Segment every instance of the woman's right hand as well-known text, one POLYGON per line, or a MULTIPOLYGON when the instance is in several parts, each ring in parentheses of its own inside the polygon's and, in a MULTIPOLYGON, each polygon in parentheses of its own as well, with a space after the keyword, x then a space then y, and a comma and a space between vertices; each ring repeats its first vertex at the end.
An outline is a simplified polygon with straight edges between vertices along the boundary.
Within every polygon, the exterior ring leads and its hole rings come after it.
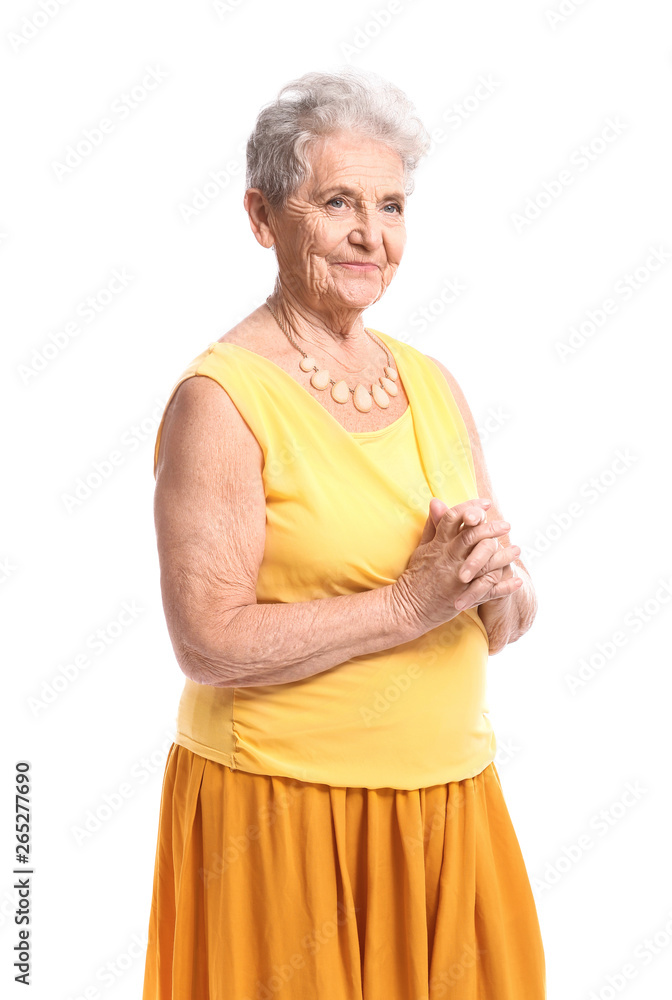
MULTIPOLYGON (((509 532, 510 524, 505 521, 488 522, 484 511, 491 501, 477 498, 438 512, 435 505, 433 517, 431 507, 420 542, 412 554, 407 566, 394 585, 396 596, 404 612, 427 630, 434 628, 456 617, 462 612, 454 606, 459 597, 465 602, 464 609, 513 593, 520 586, 519 577, 502 578, 501 570, 520 554, 519 546, 501 546, 498 539, 509 532), (483 572, 467 580, 459 579, 465 562, 472 554, 477 562, 483 564, 483 572)), ((443 502, 433 499, 434 504, 443 502)))

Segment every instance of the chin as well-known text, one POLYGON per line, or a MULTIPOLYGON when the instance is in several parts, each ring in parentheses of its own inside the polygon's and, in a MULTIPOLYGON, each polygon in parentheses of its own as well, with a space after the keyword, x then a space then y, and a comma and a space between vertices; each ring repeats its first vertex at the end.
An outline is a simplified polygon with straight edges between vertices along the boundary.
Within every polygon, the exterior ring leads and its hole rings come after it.
POLYGON ((361 308, 363 309, 377 301, 381 295, 383 290, 381 281, 378 277, 375 282, 372 281, 367 284, 363 282, 357 286, 349 287, 341 285, 336 285, 333 290, 334 297, 344 305, 353 308, 361 308))

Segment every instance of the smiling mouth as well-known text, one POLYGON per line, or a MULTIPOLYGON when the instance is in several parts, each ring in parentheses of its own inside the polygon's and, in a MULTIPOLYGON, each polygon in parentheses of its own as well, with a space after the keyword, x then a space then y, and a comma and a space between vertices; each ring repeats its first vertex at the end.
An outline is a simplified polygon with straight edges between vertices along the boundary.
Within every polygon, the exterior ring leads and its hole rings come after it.
POLYGON ((341 261, 337 261, 333 263, 341 266, 350 267, 358 269, 379 269, 378 265, 371 262, 355 262, 341 261))

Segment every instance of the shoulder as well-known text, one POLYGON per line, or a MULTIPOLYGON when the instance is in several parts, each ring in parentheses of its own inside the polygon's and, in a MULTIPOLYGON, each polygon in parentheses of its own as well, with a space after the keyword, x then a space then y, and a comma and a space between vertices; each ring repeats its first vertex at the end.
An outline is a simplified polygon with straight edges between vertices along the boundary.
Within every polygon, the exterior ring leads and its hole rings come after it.
POLYGON ((231 450, 245 452, 256 465, 261 459, 261 449, 226 389, 226 381, 222 376, 222 367, 227 361, 208 348, 189 367, 174 387, 164 408, 155 439, 154 475, 157 480, 166 468, 188 468, 193 462, 201 466, 221 465, 224 460, 230 460, 231 450))
POLYGON ((231 344, 243 347, 261 354, 266 353, 277 327, 267 308, 263 304, 233 326, 220 338, 214 343, 223 344, 231 344))
POLYGON ((473 424, 473 430, 476 431, 475 423, 465 396, 457 380, 450 370, 439 360, 428 355, 423 355, 437 367, 447 382, 453 396, 463 418, 472 437, 472 430, 469 423, 473 424))

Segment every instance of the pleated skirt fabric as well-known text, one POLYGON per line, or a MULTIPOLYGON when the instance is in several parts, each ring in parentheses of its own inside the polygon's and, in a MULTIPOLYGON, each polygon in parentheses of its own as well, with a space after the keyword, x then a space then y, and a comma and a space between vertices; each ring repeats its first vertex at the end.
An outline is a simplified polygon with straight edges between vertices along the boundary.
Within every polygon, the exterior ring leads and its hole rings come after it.
POLYGON ((412 790, 337 787, 235 770, 172 743, 164 772, 142 1000, 441 1000, 546 1000, 544 951, 531 886, 494 762, 473 778, 412 790))

